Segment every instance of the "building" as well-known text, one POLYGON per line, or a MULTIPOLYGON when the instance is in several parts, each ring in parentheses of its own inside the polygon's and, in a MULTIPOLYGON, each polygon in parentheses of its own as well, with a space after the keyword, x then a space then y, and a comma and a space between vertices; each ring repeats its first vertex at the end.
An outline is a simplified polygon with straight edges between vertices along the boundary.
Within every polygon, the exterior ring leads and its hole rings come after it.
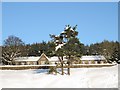
POLYGON ((49 64, 48 60, 49 62, 49 58, 43 53, 43 55, 42 53, 40 57, 19 57, 15 58, 15 64, 18 65, 38 65, 49 64))
POLYGON ((97 55, 93 56, 82 56, 80 59, 82 64, 100 64, 107 63, 105 57, 100 55, 97 55))
MULTIPOLYGON (((54 64, 60 62, 58 57, 56 56, 51 57, 47 57, 43 52, 40 57, 21 57, 15 58, 15 64, 18 65, 41 65, 50 64, 54 64)), ((78 62, 76 63, 83 64, 99 64, 106 63, 106 60, 104 56, 98 55, 100 56, 82 56, 78 61, 77 59, 78 62)), ((64 62, 67 62, 68 59, 64 56, 63 58, 64 62)))

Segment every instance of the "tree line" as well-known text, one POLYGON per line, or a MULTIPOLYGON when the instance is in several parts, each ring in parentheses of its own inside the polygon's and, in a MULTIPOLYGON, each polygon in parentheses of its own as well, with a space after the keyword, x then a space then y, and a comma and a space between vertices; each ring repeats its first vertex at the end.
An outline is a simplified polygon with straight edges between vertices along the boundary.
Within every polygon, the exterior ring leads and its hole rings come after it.
MULTIPOLYGON (((47 42, 43 41, 39 43, 27 44, 24 43, 19 37, 11 35, 12 36, 8 36, 8 38, 4 40, 4 44, 0 47, 2 47, 2 55, 1 62, 6 65, 7 64, 15 65, 14 64, 14 58, 17 57, 24 57, 35 56, 39 56, 44 52, 48 57, 57 56, 58 56, 61 61, 62 61, 64 55, 68 56, 69 60, 72 58, 77 57, 81 57, 83 55, 104 55, 108 61, 110 63, 115 61, 115 62, 119 63, 120 57, 119 59, 120 54, 119 49, 120 43, 117 41, 111 41, 105 40, 101 42, 88 45, 83 45, 85 44, 81 43, 78 37, 77 38, 78 34, 77 30, 77 25, 72 27, 73 26, 67 25, 66 26, 62 33, 61 32, 58 36, 54 35, 50 35, 51 40, 47 42)), ((70 63, 69 61, 67 62, 70 63)))

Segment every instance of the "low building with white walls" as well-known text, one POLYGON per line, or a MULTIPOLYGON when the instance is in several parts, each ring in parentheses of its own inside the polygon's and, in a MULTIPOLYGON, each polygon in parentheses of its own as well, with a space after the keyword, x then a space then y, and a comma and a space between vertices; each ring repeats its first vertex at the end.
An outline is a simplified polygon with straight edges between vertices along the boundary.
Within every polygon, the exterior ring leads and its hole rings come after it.
MULTIPOLYGON (((15 64, 18 65, 41 65, 50 64, 54 64, 60 62, 59 58, 57 57, 59 56, 47 57, 43 52, 40 57, 19 57, 15 58, 15 64)), ((80 58, 78 59, 80 60, 75 60, 77 61, 73 60, 74 61, 76 61, 72 63, 75 64, 73 63, 82 64, 101 64, 106 63, 106 60, 104 56, 98 55, 94 55, 96 56, 83 56, 80 58)), ((68 60, 65 55, 63 58, 63 61, 67 63, 68 60)))

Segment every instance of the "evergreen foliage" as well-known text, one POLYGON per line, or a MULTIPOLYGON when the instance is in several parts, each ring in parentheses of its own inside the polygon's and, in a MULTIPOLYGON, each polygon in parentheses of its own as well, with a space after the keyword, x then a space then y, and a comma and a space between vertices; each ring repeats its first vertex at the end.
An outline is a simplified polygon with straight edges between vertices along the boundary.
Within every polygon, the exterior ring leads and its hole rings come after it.
POLYGON ((57 74, 57 71, 55 67, 50 67, 49 70, 48 74, 53 74, 53 73, 57 74))
POLYGON ((104 55, 106 58, 108 60, 106 61, 111 63, 115 61, 115 62, 120 63, 120 44, 118 41, 111 41, 105 40, 101 42, 88 45, 85 45, 80 42, 77 36, 78 34, 77 30, 77 25, 73 27, 69 26, 71 25, 66 25, 66 26, 63 32, 58 35, 59 36, 54 35, 50 35, 50 37, 52 40, 47 42, 43 41, 38 43, 28 44, 24 44, 24 42, 18 37, 12 35, 7 38, 8 39, 4 40, 4 43, 2 47, 2 57, 1 59, 4 64, 14 64, 14 58, 20 56, 24 57, 33 56, 40 56, 43 52, 49 57, 55 56, 57 55, 61 61, 62 60, 64 55, 70 59, 70 62, 71 64, 73 59, 70 58, 77 57, 81 57, 83 55, 104 55), (56 51, 55 52, 55 47, 59 44, 65 44, 62 46, 56 51))

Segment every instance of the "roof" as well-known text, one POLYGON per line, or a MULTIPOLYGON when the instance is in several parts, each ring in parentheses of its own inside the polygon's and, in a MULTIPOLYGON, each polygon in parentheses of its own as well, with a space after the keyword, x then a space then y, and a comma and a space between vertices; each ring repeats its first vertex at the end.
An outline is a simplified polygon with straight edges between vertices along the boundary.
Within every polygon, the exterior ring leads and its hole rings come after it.
MULTIPOLYGON (((59 61, 59 60, 58 56, 55 56, 48 58, 43 52, 40 57, 19 57, 15 58, 15 61, 37 61, 44 55, 50 62, 54 62, 59 61)), ((105 60, 105 57, 100 55, 95 55, 97 56, 83 56, 79 59, 82 60, 105 60)), ((64 61, 67 61, 66 57, 64 55, 63 59, 64 57, 64 61)))
POLYGON ((95 55, 97 56, 83 56, 79 59, 82 60, 105 60, 105 57, 100 55, 95 55))
POLYGON ((18 57, 14 59, 16 60, 14 61, 38 61, 40 57, 18 57))
POLYGON ((42 56, 45 56, 49 61, 49 58, 43 53, 42 53, 39 59, 41 59, 42 56))
MULTIPOLYGON (((43 54, 39 57, 19 57, 15 58, 15 61, 37 61, 44 55, 49 61, 54 62, 59 61, 58 56, 54 56, 49 58, 44 54, 43 54)), ((66 61, 67 60, 64 56, 64 61, 66 61)))
MULTIPOLYGON (((49 61, 54 62, 59 61, 59 60, 58 56, 52 56, 54 57, 50 57, 49 60, 49 61)), ((67 60, 64 55, 63 60, 66 61, 67 60)))

